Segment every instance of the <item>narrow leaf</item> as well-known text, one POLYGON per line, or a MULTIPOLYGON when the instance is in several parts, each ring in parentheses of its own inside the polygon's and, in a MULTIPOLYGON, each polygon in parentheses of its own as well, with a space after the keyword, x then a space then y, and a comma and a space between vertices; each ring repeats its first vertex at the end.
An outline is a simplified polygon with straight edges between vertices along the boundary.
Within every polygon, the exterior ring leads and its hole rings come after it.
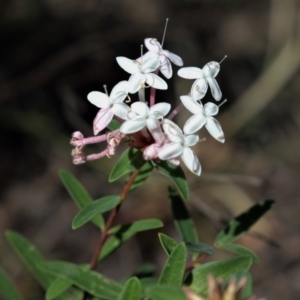
POLYGON ((218 248, 222 245, 229 244, 233 242, 245 232, 259 219, 273 206, 275 200, 265 200, 253 206, 249 209, 232 220, 224 230, 219 233, 215 241, 215 244, 218 248))
POLYGON ((118 300, 140 300, 142 296, 142 289, 141 284, 138 278, 137 277, 133 277, 133 278, 128 279, 121 293, 118 298, 118 300))
POLYGON ((124 242, 130 238, 135 234, 138 232, 159 228, 163 226, 163 224, 160 220, 154 219, 145 219, 147 220, 142 220, 133 222, 133 223, 120 226, 116 226, 111 229, 109 233, 113 235, 108 239, 103 248, 99 259, 101 260, 103 259, 113 252, 124 242))
POLYGON ((252 263, 252 258, 248 257, 237 257, 229 259, 211 262, 196 267, 189 275, 184 283, 197 293, 206 297, 207 293, 207 275, 212 274, 215 279, 221 278, 225 281, 237 273, 242 272, 248 271, 252 263))
POLYGON ((175 224, 178 231, 182 237, 185 242, 197 243, 198 242, 198 238, 194 223, 190 216, 190 215, 182 199, 175 190, 171 187, 170 186, 168 190, 169 192, 169 196, 171 203, 172 212, 174 217, 175 224))
POLYGON ((168 286, 161 285, 157 286, 154 286, 146 289, 146 296, 152 299, 153 300, 164 300, 168 299, 177 300, 187 300, 186 296, 181 287, 173 286, 168 286))
MULTIPOLYGON (((83 186, 73 175, 68 172, 64 170, 60 170, 59 173, 61 179, 63 183, 69 194, 80 209, 84 208, 93 202, 93 200, 89 194, 83 186)), ((93 218, 92 221, 95 225, 103 229, 104 227, 104 221, 102 216, 98 215, 93 218)))
POLYGON ((46 300, 51 300, 56 298, 56 297, 61 295, 61 294, 72 286, 72 284, 69 280, 62 278, 56 278, 58 279, 54 280, 47 290, 46 293, 46 300))
POLYGON ((186 246, 188 251, 194 253, 202 253, 210 255, 214 254, 215 250, 211 245, 204 243, 194 243, 186 242, 186 246))
POLYGON ((123 152, 116 164, 110 173, 109 182, 112 182, 118 179, 124 175, 131 172, 135 171, 136 169, 140 169, 146 162, 143 157, 143 153, 138 149, 134 148, 129 148, 123 152))
POLYGON ((159 163, 154 162, 156 161, 151 161, 155 168, 162 174, 172 180, 175 185, 178 189, 184 199, 187 200, 189 199, 189 190, 185 175, 183 171, 180 166, 176 166, 172 164, 167 161, 162 161, 159 163))
POLYGON ((159 284, 163 284, 177 286, 181 286, 182 284, 186 263, 186 258, 187 252, 184 243, 179 243, 174 249, 169 256, 160 276, 158 282, 159 284))
POLYGON ((172 238, 162 233, 160 233, 158 234, 160 242, 163 248, 167 255, 171 255, 170 254, 178 244, 178 242, 172 238))
POLYGON ((116 299, 121 292, 122 288, 119 284, 108 278, 102 275, 97 272, 89 270, 86 266, 82 267, 75 264, 64 262, 53 261, 51 262, 45 262, 40 265, 41 270, 49 273, 61 278, 69 280, 72 284, 89 293, 94 296, 99 297, 102 299, 116 299))
POLYGON ((225 244, 220 247, 220 249, 223 249, 237 254, 241 256, 251 257, 252 258, 254 262, 259 263, 260 261, 259 257, 252 251, 251 250, 240 245, 234 244, 225 244))
POLYGON ((144 183, 151 173, 153 169, 153 165, 149 162, 146 162, 140 169, 140 170, 133 183, 130 188, 130 191, 134 190, 140 186, 144 183))
POLYGON ((101 214, 110 210, 117 206, 120 203, 121 199, 119 196, 107 196, 95 201, 94 201, 81 210, 75 217, 72 224, 72 229, 76 229, 82 226, 95 217, 96 215, 101 214))
POLYGON ((0 270, 0 298, 4 300, 24 300, 23 296, 22 296, 14 285, 10 278, 9 278, 5 272, 1 267, 0 270))

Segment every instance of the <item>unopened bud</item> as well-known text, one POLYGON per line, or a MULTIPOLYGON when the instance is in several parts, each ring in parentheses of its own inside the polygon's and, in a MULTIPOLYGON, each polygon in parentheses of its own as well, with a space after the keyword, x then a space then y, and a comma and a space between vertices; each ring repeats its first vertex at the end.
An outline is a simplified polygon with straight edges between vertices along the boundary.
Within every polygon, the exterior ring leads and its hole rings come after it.
POLYGON ((84 138, 83 134, 81 132, 77 131, 73 133, 72 136, 70 143, 72 145, 76 147, 80 147, 82 143, 82 141, 84 138))
POLYGON ((76 148, 72 150, 71 154, 73 157, 73 163, 76 165, 82 164, 86 162, 86 155, 82 152, 83 151, 77 148, 76 148))

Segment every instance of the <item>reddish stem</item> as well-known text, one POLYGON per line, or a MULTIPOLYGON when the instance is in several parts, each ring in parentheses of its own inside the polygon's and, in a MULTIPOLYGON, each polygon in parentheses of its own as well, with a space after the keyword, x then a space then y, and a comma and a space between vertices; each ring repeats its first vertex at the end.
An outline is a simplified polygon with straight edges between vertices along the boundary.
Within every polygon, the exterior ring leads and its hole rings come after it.
POLYGON ((207 256, 207 254, 202 254, 199 256, 194 260, 186 264, 185 271, 189 271, 189 270, 193 269, 196 264, 204 260, 207 256))
MULTIPOLYGON (((152 87, 151 86, 150 95, 150 107, 154 105, 155 103, 156 89, 152 87)), ((159 69, 158 69, 154 72, 153 72, 156 76, 159 72, 159 69)))

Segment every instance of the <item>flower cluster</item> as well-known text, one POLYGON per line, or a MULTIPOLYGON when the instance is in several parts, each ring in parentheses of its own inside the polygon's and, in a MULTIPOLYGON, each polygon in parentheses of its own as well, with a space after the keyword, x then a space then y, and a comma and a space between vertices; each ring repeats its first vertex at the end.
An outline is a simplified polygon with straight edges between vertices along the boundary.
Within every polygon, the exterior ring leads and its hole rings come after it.
POLYGON ((168 80, 173 74, 171 62, 178 66, 183 66, 183 62, 180 57, 167 50, 163 49, 161 44, 155 38, 146 38, 144 43, 149 51, 134 61, 125 57, 116 57, 117 62, 130 76, 128 80, 119 82, 112 90, 110 94, 94 91, 88 94, 87 98, 91 103, 100 108, 93 122, 94 137, 84 138, 80 132, 74 132, 71 143, 75 148, 72 153, 74 163, 78 164, 103 157, 113 155, 117 146, 126 139, 130 139, 128 145, 141 150, 145 160, 166 160, 176 165, 180 164, 179 156, 190 171, 199 176, 201 172, 201 166, 197 157, 190 148, 199 142, 199 136, 194 134, 204 126, 217 141, 224 143, 225 139, 220 123, 213 117, 218 114, 219 108, 216 104, 209 102, 203 105, 201 101, 204 97, 209 87, 215 100, 220 101, 222 94, 215 78, 220 70, 220 64, 216 62, 209 62, 202 69, 194 67, 186 67, 179 69, 178 75, 183 78, 195 80, 189 93, 180 97, 181 103, 171 112, 171 105, 165 102, 155 103, 155 89, 167 90, 168 86, 165 80, 158 76, 159 70, 168 80), (106 149, 100 153, 87 156, 82 152, 84 145, 106 141, 107 145, 106 149), (182 129, 171 120, 183 107, 190 111, 193 115, 187 120, 182 129), (97 135, 108 127, 113 118, 121 123, 118 129, 102 135, 97 135), (151 90, 149 102, 145 100, 145 90, 148 86, 151 90), (138 93, 139 100, 133 103, 130 94, 138 93))

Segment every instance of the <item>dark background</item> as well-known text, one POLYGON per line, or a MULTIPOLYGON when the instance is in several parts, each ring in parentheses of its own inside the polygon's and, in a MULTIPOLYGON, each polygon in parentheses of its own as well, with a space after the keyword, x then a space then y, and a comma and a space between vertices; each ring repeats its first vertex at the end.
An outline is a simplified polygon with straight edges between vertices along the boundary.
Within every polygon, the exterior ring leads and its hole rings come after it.
MULTIPOLYGON (((87 101, 86 96, 92 90, 103 91, 102 85, 107 83, 109 91, 119 81, 128 79, 128 75, 116 63, 115 56, 124 56, 134 59, 140 55, 139 46, 146 37, 155 37, 161 40, 166 16, 170 19, 164 47, 182 57, 186 66, 200 67, 212 60, 219 61, 227 55, 217 79, 227 103, 223 105, 219 117, 227 139, 224 146, 208 136, 204 129, 199 133, 208 140, 194 148, 204 169, 200 178, 186 172, 191 189, 191 198, 188 204, 196 223, 201 241, 211 243, 226 221, 260 200, 275 199, 277 203, 273 210, 253 228, 252 232, 239 241, 259 254, 262 262, 252 268, 256 294, 271 299, 298 299, 300 290, 299 239, 300 223, 299 219, 300 139, 300 76, 299 67, 300 61, 299 0, 250 1, 226 0, 175 0, 171 1, 95 0, 0 0, 0 120, 1 124, 0 205, 0 264, 10 275, 27 299, 43 299, 43 293, 29 273, 13 252, 3 237, 5 229, 13 229, 25 235, 46 257, 84 263, 90 260, 98 238, 98 231, 91 224, 72 232, 71 222, 78 210, 65 191, 58 177, 58 169, 63 168, 73 173, 95 198, 122 191, 122 183, 108 184, 107 179, 112 166, 124 148, 120 147, 115 157, 77 166, 72 165, 69 141, 72 132, 79 130, 87 136, 92 135, 92 121, 98 109, 87 101), (275 242, 281 245, 279 249, 271 244, 275 242)), ((179 239, 173 225, 167 197, 168 180, 155 173, 146 181, 145 185, 130 195, 121 210, 118 222, 124 223, 143 218, 160 218, 166 225, 161 231, 179 239)), ((125 244, 98 268, 101 272, 118 280, 130 275, 144 262, 152 262, 160 270, 166 258, 158 243, 157 230, 139 234, 125 244)), ((158 91, 157 101, 171 102, 175 107, 180 95, 187 94, 192 82, 175 76, 168 81, 169 91, 158 91)), ((177 120, 181 125, 190 114, 182 111, 177 120)), ((212 259, 228 257, 227 253, 219 251, 212 259)), ((102 145, 89 148, 91 152, 100 151, 102 145)), ((205 99, 209 102, 213 100, 209 91, 205 99)))

